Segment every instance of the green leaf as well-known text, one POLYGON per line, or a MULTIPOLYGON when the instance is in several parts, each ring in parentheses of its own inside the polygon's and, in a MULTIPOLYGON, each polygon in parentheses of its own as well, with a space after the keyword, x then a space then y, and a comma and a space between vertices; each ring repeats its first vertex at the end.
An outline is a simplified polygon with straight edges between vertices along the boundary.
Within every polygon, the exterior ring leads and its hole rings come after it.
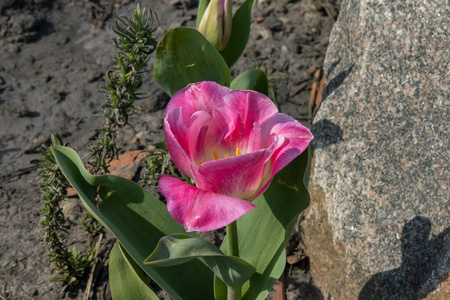
POLYGON ((266 75, 264 71, 257 69, 249 70, 242 73, 234 79, 231 83, 230 88, 233 90, 251 90, 259 92, 263 94, 268 95, 268 80, 266 75))
POLYGON ((157 246, 157 241, 164 236, 176 233, 185 233, 184 228, 170 216, 165 205, 140 186, 124 178, 111 175, 93 176, 87 172, 75 151, 65 147, 56 146, 52 148, 58 164, 66 177, 78 193, 83 204, 94 217, 114 234, 137 264, 162 288, 174 299, 213 299, 213 272, 198 259, 192 260, 181 266, 162 268, 153 268, 143 264, 150 251, 157 246))
MULTIPOLYGON (((242 294, 242 300, 265 299, 275 282, 281 275, 284 269, 286 256, 285 249, 285 244, 291 233, 298 216, 309 204, 309 194, 305 184, 306 180, 305 176, 309 171, 309 148, 275 176, 269 188, 264 194, 252 202, 258 207, 237 220, 239 247, 240 257, 255 266, 257 271, 243 287, 242 294)), ((226 254, 226 240, 222 245, 221 250, 226 254)), ((216 281, 216 289, 221 290, 216 281)))
POLYGON ((160 240, 157 247, 151 255, 146 259, 144 263, 154 267, 163 267, 179 265, 196 258, 198 258, 206 264, 214 273, 218 277, 229 286, 236 287, 240 286, 250 278, 255 272, 255 267, 238 257, 224 255, 218 248, 210 243, 198 238, 182 234, 177 234, 164 237, 160 240))
POLYGON ((249 37, 251 21, 251 13, 253 5, 256 0, 246 0, 236 12, 233 18, 231 35, 228 43, 224 49, 220 53, 226 62, 229 67, 231 68, 239 58, 243 52, 246 46, 249 37))
POLYGON ((200 0, 199 3, 197 13, 196 27, 197 29, 199 25, 205 11, 210 1, 211 0, 200 0))
MULTIPOLYGON (((243 291, 247 291, 247 293, 243 299, 259 299, 265 299, 265 298, 272 287, 274 282, 280 277, 285 268, 286 262, 286 253, 283 244, 278 250, 267 267, 265 268, 264 272, 259 272, 255 274, 247 281, 243 287, 243 291), (254 295, 250 295, 248 292, 250 286, 254 286, 250 291, 254 295)), ((215 296, 215 300, 227 300, 227 286, 220 280, 215 275, 214 290, 215 296)))
POLYGON ((143 271, 120 244, 117 240, 112 250, 109 259, 109 275, 112 298, 115 300, 127 299, 160 300, 148 282, 143 271))
POLYGON ((63 282, 67 280, 63 277, 50 277, 46 279, 49 281, 54 282, 63 282))
POLYGON ((154 79, 170 97, 175 93, 189 84, 201 81, 214 81, 224 86, 229 86, 230 82, 230 70, 220 54, 205 38, 202 34, 195 29, 179 27, 179 28, 169 30, 164 36, 157 48, 154 67, 154 79))

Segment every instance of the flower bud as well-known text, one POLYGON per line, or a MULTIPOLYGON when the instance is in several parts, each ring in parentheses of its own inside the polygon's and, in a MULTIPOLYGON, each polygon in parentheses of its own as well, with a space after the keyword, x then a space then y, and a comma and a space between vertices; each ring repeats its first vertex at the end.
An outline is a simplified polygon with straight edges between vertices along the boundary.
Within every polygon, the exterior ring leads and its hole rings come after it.
POLYGON ((198 31, 202 33, 205 37, 214 47, 220 51, 224 49, 228 42, 231 34, 232 20, 232 7, 231 9, 232 0, 211 0, 207 7, 201 20, 198 27, 198 31))

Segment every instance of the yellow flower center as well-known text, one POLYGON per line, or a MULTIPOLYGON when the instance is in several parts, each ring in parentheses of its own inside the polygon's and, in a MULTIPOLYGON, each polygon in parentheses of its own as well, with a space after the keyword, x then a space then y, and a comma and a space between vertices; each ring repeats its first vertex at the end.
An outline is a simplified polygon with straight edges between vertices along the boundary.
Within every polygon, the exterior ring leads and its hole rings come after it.
MULTIPOLYGON (((218 154, 217 149, 216 147, 215 147, 213 147, 213 152, 215 160, 221 159, 220 158, 218 154)), ((238 156, 242 153, 240 153, 240 149, 238 148, 237 147, 235 153, 237 157, 238 156)), ((229 155, 228 153, 223 155, 223 158, 228 158, 230 157, 230 153, 229 155)), ((200 165, 204 163, 203 162, 199 162, 199 166, 202 166, 200 165)))
MULTIPOLYGON (((215 160, 216 160, 220 159, 219 155, 218 155, 216 147, 213 147, 213 151, 215 160)), ((238 156, 240 155, 240 149, 238 148, 237 147, 235 152, 237 157, 238 156)), ((223 158, 227 158, 231 156, 228 153, 223 155, 223 158)))

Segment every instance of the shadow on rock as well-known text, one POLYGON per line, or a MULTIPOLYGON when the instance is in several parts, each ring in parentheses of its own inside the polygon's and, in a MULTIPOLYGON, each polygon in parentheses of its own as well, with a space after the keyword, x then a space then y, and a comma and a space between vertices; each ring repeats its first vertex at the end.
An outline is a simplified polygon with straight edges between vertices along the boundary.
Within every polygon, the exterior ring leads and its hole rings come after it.
POLYGON ((337 125, 326 119, 324 119, 317 122, 312 125, 311 131, 314 136, 314 140, 312 142, 312 146, 315 148, 322 148, 340 142, 343 138, 343 131, 341 127, 337 125))
MULTIPOLYGON (((345 70, 341 71, 337 76, 328 81, 327 85, 324 87, 322 95, 322 102, 335 90, 341 85, 342 85, 344 81, 350 74, 354 66, 354 64, 353 63, 350 67, 345 70)), ((327 77, 337 66, 340 62, 340 59, 338 60, 332 64, 328 70, 327 77)))
POLYGON ((295 299, 314 300, 325 300, 325 299, 319 288, 318 289, 315 285, 308 283, 302 282, 297 290, 306 291, 307 295, 300 295, 302 296, 297 295, 296 294, 295 299))
POLYGON ((326 76, 328 79, 329 73, 330 75, 339 64, 341 62, 341 58, 338 59, 332 63, 331 64, 329 68, 327 69, 326 76))
POLYGON ((419 299, 424 297, 436 289, 440 282, 442 282, 449 273, 450 269, 449 261, 450 257, 450 227, 445 229, 442 233, 429 239, 431 228, 431 223, 428 219, 421 217, 416 217, 407 222, 403 228, 401 240, 402 246, 402 263, 399 268, 373 275, 361 291, 358 298, 360 300, 383 299, 419 299))

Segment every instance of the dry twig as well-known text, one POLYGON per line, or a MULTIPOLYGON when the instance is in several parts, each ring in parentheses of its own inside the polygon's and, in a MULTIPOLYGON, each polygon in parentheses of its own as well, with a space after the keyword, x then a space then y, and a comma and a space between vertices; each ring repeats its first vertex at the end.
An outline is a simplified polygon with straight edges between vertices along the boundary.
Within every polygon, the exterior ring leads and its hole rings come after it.
POLYGON ((321 1, 317 1, 318 4, 323 7, 326 12, 328 16, 331 20, 334 25, 335 21, 335 20, 332 14, 328 4, 320 2, 321 1))
POLYGON ((294 91, 289 94, 290 97, 292 97, 296 95, 300 92, 305 88, 306 88, 308 84, 306 83, 308 82, 305 82, 303 83, 294 91))
POLYGON ((87 300, 89 296, 90 291, 93 284, 93 279, 95 271, 96 266, 98 261, 98 254, 101 242, 103 237, 103 233, 102 232, 99 236, 99 238, 98 242, 96 246, 96 250, 92 267, 87 284, 87 285, 83 299, 83 300, 87 300))
POLYGON ((315 72, 314 77, 314 81, 312 85, 309 103, 308 106, 310 115, 311 113, 312 115, 318 89, 319 85, 320 77, 321 73, 321 69, 317 69, 315 72))

